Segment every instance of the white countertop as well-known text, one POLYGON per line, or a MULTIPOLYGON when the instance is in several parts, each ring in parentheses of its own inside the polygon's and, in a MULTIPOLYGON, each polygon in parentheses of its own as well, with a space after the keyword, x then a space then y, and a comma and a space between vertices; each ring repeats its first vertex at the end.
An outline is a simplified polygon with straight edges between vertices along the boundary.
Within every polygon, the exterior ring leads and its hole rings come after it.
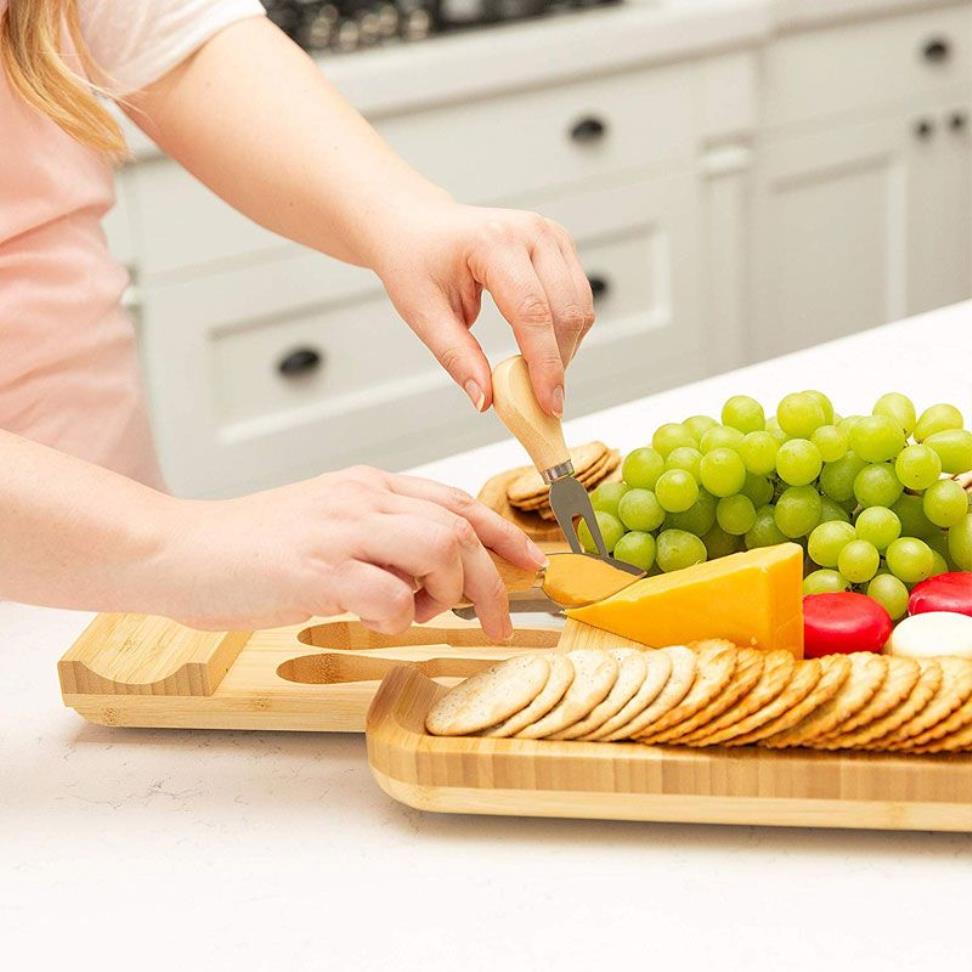
MULTIPOLYGON (((972 835, 799 830, 437 816, 407 809, 384 796, 369 776, 362 737, 342 735, 109 729, 87 724, 60 704, 55 664, 89 616, 0 603, 0 949, 8 967, 86 968, 280 970, 480 970, 644 968, 844 971, 966 969, 972 962, 967 916, 972 893, 972 835)), ((921 406, 947 399, 972 414, 972 306, 972 302, 667 392, 569 423, 571 442, 597 436, 626 449, 647 440, 656 423, 718 408, 729 393, 750 392, 771 405, 785 392, 814 385, 830 393, 845 415, 863 409, 889 388, 909 392, 921 406)), ((522 461, 518 446, 504 442, 425 467, 424 472, 473 490, 493 471, 522 461)))

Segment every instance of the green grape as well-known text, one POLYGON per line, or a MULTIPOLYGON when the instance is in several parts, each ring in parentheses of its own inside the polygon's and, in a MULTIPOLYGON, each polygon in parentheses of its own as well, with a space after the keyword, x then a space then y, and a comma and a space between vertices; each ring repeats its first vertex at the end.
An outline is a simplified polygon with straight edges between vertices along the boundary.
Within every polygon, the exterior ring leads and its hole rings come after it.
POLYGON ((745 465, 747 472, 756 475, 766 475, 774 472, 776 463, 776 454, 781 445, 772 433, 763 430, 747 433, 737 450, 745 465))
POLYGON ((906 536, 893 541, 889 546, 886 553, 888 568, 899 579, 908 584, 913 584, 924 580, 929 576, 934 565, 933 551, 923 540, 906 536))
POLYGON ((926 489, 939 479, 942 469, 942 462, 938 454, 927 445, 918 444, 908 446, 899 453, 895 461, 894 468, 898 479, 906 488, 919 491, 926 489))
MULTIPOLYGON (((617 543, 625 533, 622 523, 615 517, 608 513, 601 511, 595 511, 595 516, 603 539, 608 552, 613 551, 617 543)), ((597 548, 585 521, 582 521, 578 528, 577 534, 583 548, 589 553, 597 553, 597 548)))
POLYGON ((808 535, 819 524, 822 504, 820 496, 811 485, 790 486, 780 495, 775 508, 775 519, 777 527, 787 538, 794 539, 808 535))
POLYGON ((688 510, 670 513, 665 520, 664 528, 672 528, 689 532, 701 537, 709 531, 716 521, 717 499, 704 489, 699 491, 697 500, 688 510))
POLYGON ((696 448, 681 446, 672 450, 665 461, 665 469, 682 469, 691 474, 698 484, 700 481, 700 465, 702 458, 702 453, 696 448))
POLYGON ((658 478, 664 470, 665 460, 657 451, 649 447, 643 447, 634 450, 625 457, 622 467, 622 478, 631 487, 638 488, 653 489, 658 478))
POLYGON ((901 535, 901 523, 897 516, 889 509, 879 506, 874 506, 863 510, 859 515, 855 524, 856 538, 869 542, 882 552, 895 540, 901 535))
POLYGON ((881 396, 875 404, 872 411, 872 415, 883 415, 896 421, 906 435, 910 435, 914 429, 917 421, 915 406, 907 396, 899 393, 891 392, 881 396))
POLYGON ((753 398, 743 395, 737 395, 728 399, 723 407, 721 415, 723 425, 734 428, 744 433, 748 433, 765 429, 765 415, 762 405, 753 398))
POLYGON ((874 577, 880 565, 880 555, 876 547, 866 540, 855 539, 844 546, 838 557, 838 568, 841 574, 853 583, 865 583, 874 577))
POLYGON ((681 512, 688 509, 696 502, 699 492, 699 488, 694 478, 684 470, 678 469, 664 471, 655 484, 655 494, 662 507, 668 512, 681 512))
POLYGON ((660 533, 656 542, 656 560, 662 571, 669 572, 685 568, 703 562, 707 559, 706 547, 700 538, 688 532, 675 529, 668 529, 660 533))
POLYGON ((827 496, 839 503, 847 502, 854 498, 854 482, 860 471, 868 464, 851 450, 842 458, 833 462, 827 462, 821 470, 819 483, 821 491, 827 496))
POLYGON ((765 429, 768 432, 781 444, 787 440, 789 436, 782 430, 775 416, 766 420, 765 429))
POLYGON ((745 536, 745 544, 748 549, 775 545, 784 542, 788 539, 778 528, 775 521, 775 507, 767 504, 757 510, 756 519, 752 528, 745 536))
POLYGON ((852 450, 863 459, 873 464, 893 459, 905 446, 905 438, 902 430, 895 420, 883 415, 861 417, 851 428, 849 434, 849 442, 852 450))
POLYGON ((972 432, 962 429, 940 431, 925 438, 924 444, 935 451, 941 461, 942 468, 945 473, 954 474, 965 472, 972 469, 972 432))
POLYGON ((938 527, 947 528, 959 523, 969 511, 969 499, 963 487, 953 479, 942 479, 932 484, 924 493, 922 499, 922 510, 929 521, 938 527))
POLYGON ((845 545, 855 539, 855 529, 851 524, 840 521, 829 521, 818 524, 809 535, 807 552, 813 562, 823 567, 833 568, 837 566, 838 556, 845 545))
POLYGON ((617 517, 620 499, 632 488, 627 484, 623 482, 606 482, 600 484, 590 495, 593 508, 610 514, 617 517))
POLYGON ((617 516, 621 522, 628 530, 643 531, 652 531, 661 526, 664 520, 665 513, 654 492, 646 489, 635 488, 629 490, 620 500, 617 507, 617 516))
POLYGON ((821 523, 827 522, 838 521, 848 523, 850 522, 850 516, 847 510, 846 510, 828 496, 821 496, 821 523))
POLYGON ((773 483, 766 477, 747 474, 746 480, 742 489, 741 493, 751 499, 757 509, 771 502, 774 495, 773 483))
POLYGON ((720 499, 717 506, 716 516, 718 524, 726 533, 733 535, 744 535, 753 527, 756 517, 756 510, 752 501, 741 493, 720 499))
POLYGON ((837 593, 847 590, 850 585, 847 579, 842 576, 838 571, 830 569, 820 569, 809 573, 803 582, 803 593, 807 595, 826 593, 837 593))
POLYGON ((793 393, 784 397, 780 402, 777 409, 776 418, 781 429, 790 437, 809 438, 815 429, 829 422, 822 404, 811 394, 803 393, 793 393))
POLYGON ((871 463, 861 470, 855 478, 853 487, 855 499, 865 508, 874 506, 891 507, 901 496, 903 488, 891 466, 885 463, 871 463))
POLYGON ((924 411, 919 418, 913 431, 916 442, 922 442, 935 433, 953 429, 962 429, 964 424, 961 412, 954 406, 944 403, 931 406, 924 411))
POLYGON ((815 445, 824 462, 834 462, 841 458, 847 453, 849 446, 847 434, 835 425, 826 425, 818 428, 812 433, 810 441, 815 445))
POLYGON ((890 573, 879 573, 868 583, 867 594, 884 607, 893 620, 897 620, 903 617, 907 612, 909 596, 909 590, 902 581, 890 573))
POLYGON ((928 519, 923 510, 923 501, 921 497, 908 494, 904 494, 890 507, 901 523, 903 537, 916 537, 924 539, 934 531, 935 527, 928 519))
POLYGON ((828 396, 818 390, 809 389, 811 390, 805 390, 802 394, 812 399, 818 403, 823 411, 826 425, 834 422, 834 411, 832 403, 828 396))
POLYGON ((697 441, 700 441, 705 432, 718 425, 717 421, 709 416, 705 415, 696 415, 688 418, 682 423, 691 433, 697 441))
POLYGON ((620 538, 615 547, 613 555, 615 559, 635 566, 647 572, 654 564, 656 549, 655 539, 650 533, 639 531, 632 531, 620 538))
POLYGON ((704 432, 699 447, 704 455, 718 448, 725 448, 738 449, 744 438, 743 433, 736 429, 723 426, 716 426, 704 432))
POLYGON ((744 547, 742 538, 728 534, 718 526, 714 526, 702 539, 708 553, 707 560, 714 560, 739 551, 744 547))
POLYGON ((948 548, 949 558, 959 570, 972 571, 972 513, 968 513, 960 522, 949 528, 948 535, 948 548))
POLYGON ((948 545, 948 534, 947 530, 939 529, 934 529, 927 535, 922 537, 932 550, 940 555, 943 559, 947 560, 949 556, 948 545))
POLYGON ((931 578, 940 574, 949 572, 950 568, 946 560, 939 552, 932 550, 933 566, 929 575, 931 578))
POLYGON ((819 451, 810 440, 799 438, 793 438, 780 446, 776 458, 776 470, 781 480, 789 485, 798 486, 806 485, 816 480, 822 469, 822 459, 819 451))
POLYGON ((741 490, 746 481, 746 468, 738 453, 729 448, 718 448, 706 453, 701 460, 700 475, 702 485, 715 496, 724 497, 733 495, 741 490))
POLYGON ((657 428, 652 439, 652 447, 665 459, 673 449, 680 447, 696 447, 697 443, 691 432, 679 423, 666 423, 657 428))

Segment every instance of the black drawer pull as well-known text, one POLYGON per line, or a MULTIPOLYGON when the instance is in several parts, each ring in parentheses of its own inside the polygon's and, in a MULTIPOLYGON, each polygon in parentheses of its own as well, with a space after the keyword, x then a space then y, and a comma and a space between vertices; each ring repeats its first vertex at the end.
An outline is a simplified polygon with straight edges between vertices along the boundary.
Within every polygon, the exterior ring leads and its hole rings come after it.
POLYGON ((951 53, 951 45, 948 39, 943 37, 935 37, 928 40, 923 47, 922 55, 927 62, 935 64, 941 64, 946 62, 950 59, 951 53))
POLYGON ((596 142, 603 138, 607 131, 607 123, 596 116, 586 116, 575 123, 570 130, 570 138, 577 143, 586 144, 596 142))
POLYGON ((308 374, 314 372, 321 366, 323 359, 322 353, 311 347, 302 347, 294 350, 287 354, 278 362, 277 369, 281 375, 290 378, 308 374))
POLYGON ((965 130, 968 125, 968 114, 963 111, 954 111, 949 117, 949 128, 954 132, 960 132, 965 130))
POLYGON ((593 274, 588 276, 588 281, 592 292, 593 298, 595 302, 607 295, 610 288, 609 280, 601 275, 593 274))
POLYGON ((916 137, 922 140, 928 140, 933 136, 935 129, 934 123, 928 119, 922 119, 914 125, 914 132, 916 137))

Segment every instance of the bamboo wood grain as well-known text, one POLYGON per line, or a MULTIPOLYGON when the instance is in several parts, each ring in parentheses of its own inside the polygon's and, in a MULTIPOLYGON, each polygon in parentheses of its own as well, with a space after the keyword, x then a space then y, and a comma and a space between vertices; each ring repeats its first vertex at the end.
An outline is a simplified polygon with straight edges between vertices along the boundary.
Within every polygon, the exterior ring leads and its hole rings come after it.
POLYGON ((413 807, 437 812, 711 823, 914 830, 972 831, 972 755, 936 756, 753 750, 700 750, 645 746, 633 743, 611 744, 466 737, 431 737, 424 732, 424 719, 433 701, 445 690, 416 670, 402 667, 386 677, 370 709, 367 725, 368 760, 377 782, 393 798, 413 807))

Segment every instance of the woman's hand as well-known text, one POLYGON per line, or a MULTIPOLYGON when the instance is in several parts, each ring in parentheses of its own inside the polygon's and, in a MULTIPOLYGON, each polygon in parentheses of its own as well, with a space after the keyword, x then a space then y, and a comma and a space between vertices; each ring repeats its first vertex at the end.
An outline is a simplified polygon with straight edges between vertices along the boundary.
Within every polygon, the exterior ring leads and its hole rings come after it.
POLYGON ((540 406, 557 417, 563 414, 565 369, 595 319, 591 289, 569 234, 562 226, 535 213, 459 205, 449 200, 426 197, 421 206, 397 215, 392 226, 382 234, 372 262, 397 310, 480 411, 490 407, 492 397, 490 364, 470 330, 480 312, 482 290, 488 290, 511 327, 527 364, 540 406))
POLYGON ((521 531, 462 491, 418 478, 357 467, 231 501, 180 502, 161 561, 162 583, 155 583, 167 600, 155 610, 195 627, 210 629, 240 629, 299 623, 312 615, 357 614, 368 628, 387 634, 400 633, 414 621, 425 621, 465 599, 474 603, 486 635, 499 642, 512 636, 507 594, 487 548, 523 569, 536 570, 546 558, 521 531))

